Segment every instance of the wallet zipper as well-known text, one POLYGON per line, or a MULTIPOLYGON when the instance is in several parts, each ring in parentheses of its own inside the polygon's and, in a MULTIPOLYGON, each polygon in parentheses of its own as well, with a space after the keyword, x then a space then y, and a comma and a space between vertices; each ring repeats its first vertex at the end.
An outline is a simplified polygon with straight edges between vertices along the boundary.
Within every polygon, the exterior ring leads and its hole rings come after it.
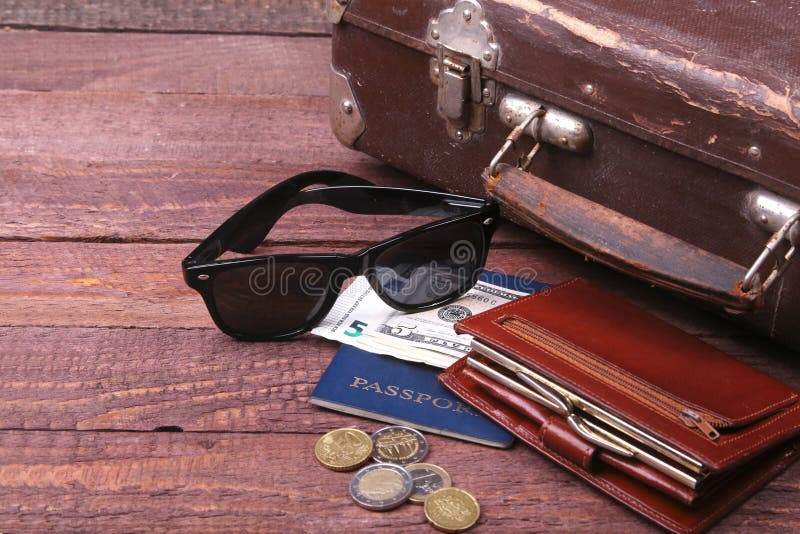
POLYGON ((598 362, 592 354, 546 330, 511 316, 503 321, 503 326, 523 337, 538 348, 550 354, 569 361, 594 377, 603 381, 611 380, 624 388, 626 392, 660 413, 678 420, 688 427, 693 428, 712 440, 719 439, 719 429, 731 426, 727 421, 705 414, 701 414, 665 394, 653 391, 610 366, 598 362))

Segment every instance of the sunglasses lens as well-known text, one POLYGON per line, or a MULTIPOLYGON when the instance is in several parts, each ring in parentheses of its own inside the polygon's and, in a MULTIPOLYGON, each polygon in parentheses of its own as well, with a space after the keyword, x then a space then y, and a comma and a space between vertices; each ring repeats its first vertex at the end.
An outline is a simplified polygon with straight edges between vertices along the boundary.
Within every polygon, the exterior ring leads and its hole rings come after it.
POLYGON ((486 247, 484 230, 478 222, 466 221, 441 227, 405 240, 385 250, 376 258, 374 266, 377 284, 383 297, 403 306, 424 306, 463 294, 473 286, 483 265, 486 247))
POLYGON ((239 334, 261 336, 275 336, 288 333, 305 327, 317 314, 325 303, 331 272, 328 266, 294 261, 285 263, 271 258, 264 264, 240 266, 225 270, 213 277, 212 292, 218 315, 227 328, 239 334))

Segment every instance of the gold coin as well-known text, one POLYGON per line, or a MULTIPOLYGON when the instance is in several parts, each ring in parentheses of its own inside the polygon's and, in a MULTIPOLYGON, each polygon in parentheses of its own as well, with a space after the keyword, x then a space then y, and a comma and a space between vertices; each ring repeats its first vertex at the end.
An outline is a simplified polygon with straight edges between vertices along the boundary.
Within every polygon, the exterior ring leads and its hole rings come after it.
POLYGON ((410 497, 409 501, 416 504, 423 504, 428 495, 439 489, 452 486, 452 480, 448 473, 440 467, 433 464, 425 463, 417 463, 405 467, 411 475, 414 482, 414 488, 410 497))
POLYGON ((324 467, 336 471, 348 471, 358 468, 369 460, 372 454, 373 446, 371 437, 363 431, 352 428, 340 428, 327 433, 318 440, 315 446, 315 455, 317 459, 324 467))
POLYGON ((480 506, 474 497, 465 491, 453 487, 440 489, 427 496, 424 503, 424 511, 427 519, 438 530, 452 534, 462 532, 473 526, 477 521, 480 515, 480 506))

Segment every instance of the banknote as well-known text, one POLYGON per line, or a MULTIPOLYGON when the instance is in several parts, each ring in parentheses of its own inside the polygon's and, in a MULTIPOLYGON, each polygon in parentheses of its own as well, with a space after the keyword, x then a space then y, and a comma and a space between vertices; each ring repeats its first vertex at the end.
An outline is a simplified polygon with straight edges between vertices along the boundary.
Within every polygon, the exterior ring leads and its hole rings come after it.
POLYGON ((416 313, 408 313, 396 310, 384 303, 372 289, 365 277, 358 277, 344 290, 327 316, 313 329, 311 333, 376 353, 389 355, 405 360, 419 362, 441 368, 447 367, 469 351, 470 336, 456 334, 452 327, 457 321, 521 297, 544 285, 536 282, 522 285, 513 277, 482 276, 481 280, 468 292, 457 300, 438 308, 416 313), (513 281, 514 288, 505 287, 489 281, 513 281))

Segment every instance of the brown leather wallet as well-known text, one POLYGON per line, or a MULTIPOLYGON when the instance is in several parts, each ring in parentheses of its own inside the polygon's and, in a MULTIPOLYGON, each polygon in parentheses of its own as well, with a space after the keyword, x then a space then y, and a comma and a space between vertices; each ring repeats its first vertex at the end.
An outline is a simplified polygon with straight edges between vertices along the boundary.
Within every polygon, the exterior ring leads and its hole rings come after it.
POLYGON ((518 438, 630 508, 674 532, 704 531, 800 457, 800 398, 796 391, 621 299, 582 280, 574 280, 490 310, 457 323, 456 331, 474 336, 473 352, 446 370, 439 378, 447 388, 515 434, 518 438))

